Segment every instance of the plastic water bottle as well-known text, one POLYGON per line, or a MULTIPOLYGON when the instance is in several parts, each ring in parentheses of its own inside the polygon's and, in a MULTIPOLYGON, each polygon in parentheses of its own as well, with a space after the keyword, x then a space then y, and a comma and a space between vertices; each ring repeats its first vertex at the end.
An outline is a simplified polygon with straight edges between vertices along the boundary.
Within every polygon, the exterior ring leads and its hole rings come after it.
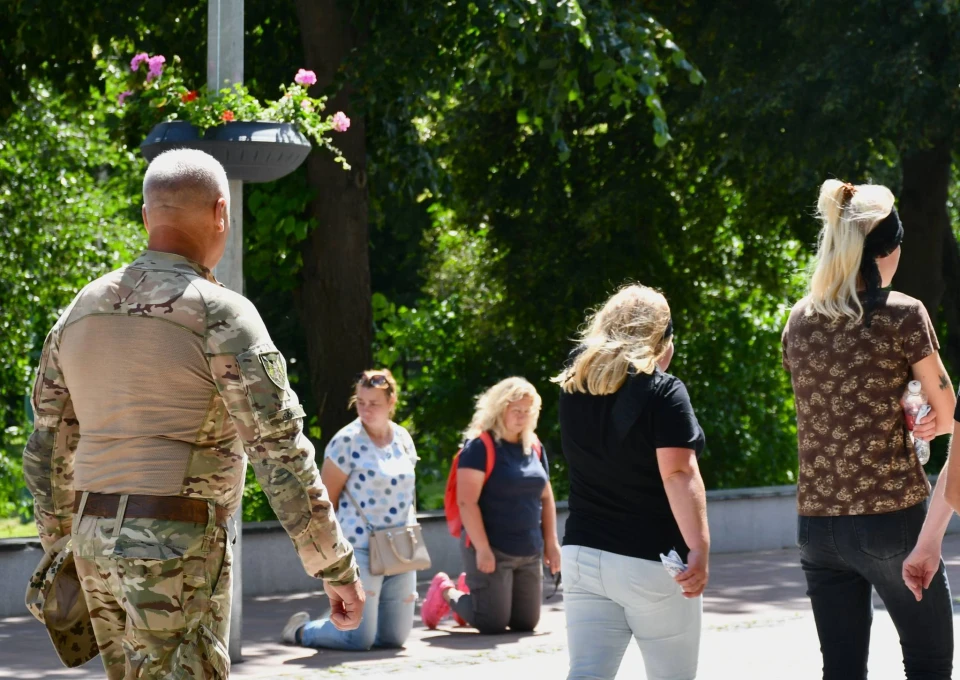
MULTIPOLYGON (((920 381, 914 380, 909 382, 902 399, 902 404, 905 414, 907 429, 912 432, 918 419, 922 418, 932 410, 922 391, 920 381)), ((930 443, 918 438, 913 437, 916 454, 922 465, 926 464, 930 457, 930 443)))

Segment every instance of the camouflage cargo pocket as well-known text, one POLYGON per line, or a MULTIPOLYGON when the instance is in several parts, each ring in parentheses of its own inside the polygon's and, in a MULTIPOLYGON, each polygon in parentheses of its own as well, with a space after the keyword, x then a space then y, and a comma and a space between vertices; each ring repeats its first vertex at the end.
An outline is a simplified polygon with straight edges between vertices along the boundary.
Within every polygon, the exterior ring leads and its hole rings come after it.
POLYGON ((231 614, 232 586, 232 549, 228 540, 224 540, 222 549, 223 553, 220 569, 211 594, 209 610, 203 624, 200 628, 200 641, 202 665, 204 677, 213 680, 225 680, 229 677, 230 665, 229 653, 226 645, 228 640, 231 614))
POLYGON ((286 365, 282 356, 272 344, 265 344, 254 348, 236 357, 243 383, 248 395, 252 412, 261 437, 265 437, 288 428, 291 421, 305 416, 305 412, 290 387, 286 375, 286 365))
POLYGON ((117 560, 117 577, 124 597, 122 603, 130 625, 136 630, 157 632, 183 630, 186 626, 183 598, 184 584, 184 561, 179 558, 165 560, 137 559, 117 560))
POLYGON ((204 680, 228 680, 230 669, 229 653, 225 645, 209 630, 204 626, 201 630, 201 657, 203 661, 204 680))

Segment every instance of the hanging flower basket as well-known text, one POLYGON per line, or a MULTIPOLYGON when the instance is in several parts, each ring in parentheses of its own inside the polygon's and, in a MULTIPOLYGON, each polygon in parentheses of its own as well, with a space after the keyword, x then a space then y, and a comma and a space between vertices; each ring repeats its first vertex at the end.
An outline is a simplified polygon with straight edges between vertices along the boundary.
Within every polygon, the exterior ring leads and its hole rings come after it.
POLYGON ((333 144, 331 132, 343 133, 350 127, 350 120, 342 111, 324 117, 325 98, 310 98, 307 88, 316 83, 316 75, 311 71, 300 69, 289 86, 281 86, 282 97, 275 101, 260 102, 240 83, 217 91, 188 89, 180 74, 180 60, 176 56, 168 66, 164 56, 140 53, 131 60, 130 65, 112 69, 114 91, 117 95, 120 116, 136 116, 140 123, 153 126, 140 148, 148 162, 164 151, 176 148, 195 148, 209 153, 221 162, 229 178, 249 182, 270 182, 288 174, 301 165, 311 150, 311 142, 328 149, 345 169, 350 169, 341 153, 333 144))
POLYGON ((162 152, 177 148, 188 148, 201 150, 213 156, 223 165, 229 178, 253 183, 274 181, 292 172, 304 162, 312 147, 308 139, 291 123, 264 121, 249 122, 245 121, 228 122, 202 132, 188 121, 161 122, 153 128, 140 146, 143 155, 149 162, 162 152))

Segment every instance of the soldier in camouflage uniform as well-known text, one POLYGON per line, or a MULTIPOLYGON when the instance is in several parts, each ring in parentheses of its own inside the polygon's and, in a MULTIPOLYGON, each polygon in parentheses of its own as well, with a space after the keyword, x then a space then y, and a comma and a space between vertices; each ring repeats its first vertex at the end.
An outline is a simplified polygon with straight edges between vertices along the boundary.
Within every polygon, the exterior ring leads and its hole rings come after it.
POLYGON ((359 625, 364 599, 352 550, 343 537, 314 461, 314 448, 301 431, 304 412, 286 377, 285 365, 254 306, 246 298, 219 285, 210 272, 222 256, 229 230, 227 177, 218 162, 200 151, 176 150, 157 157, 144 178, 144 220, 149 236, 148 250, 133 263, 88 284, 63 313, 46 339, 33 395, 35 429, 24 452, 24 474, 35 499, 36 521, 45 550, 71 531, 77 568, 108 678, 227 678, 229 671, 227 644, 231 601, 231 551, 225 524, 240 504, 247 457, 278 518, 291 537, 307 573, 324 580, 338 626, 349 630, 359 625))

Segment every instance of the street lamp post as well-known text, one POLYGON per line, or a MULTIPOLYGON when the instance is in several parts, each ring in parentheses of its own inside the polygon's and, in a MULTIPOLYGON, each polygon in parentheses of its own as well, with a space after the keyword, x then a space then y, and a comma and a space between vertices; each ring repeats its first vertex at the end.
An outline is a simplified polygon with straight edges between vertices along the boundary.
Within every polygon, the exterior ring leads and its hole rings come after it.
MULTIPOLYGON (((207 88, 214 92, 228 85, 243 83, 244 53, 244 0, 208 0, 207 88)), ((232 178, 229 182, 230 196, 230 220, 231 230, 223 258, 215 271, 216 276, 227 288, 243 294, 243 182, 232 178)), ((232 605, 228 644, 231 661, 235 663, 241 661, 242 618, 242 506, 234 517, 236 541, 233 547, 232 605)))

